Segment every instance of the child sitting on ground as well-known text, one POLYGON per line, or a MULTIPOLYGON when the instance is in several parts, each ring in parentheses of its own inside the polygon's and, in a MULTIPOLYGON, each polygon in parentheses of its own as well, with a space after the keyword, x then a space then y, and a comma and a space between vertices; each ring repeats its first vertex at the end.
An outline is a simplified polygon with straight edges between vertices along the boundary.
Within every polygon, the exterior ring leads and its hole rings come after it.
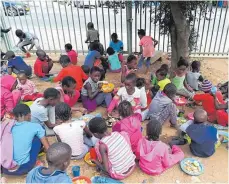
POLYGON ((85 74, 89 77, 90 71, 90 67, 86 65, 82 65, 81 67, 85 74))
POLYGON ((124 131, 124 132, 128 133, 130 140, 132 150, 135 154, 138 143, 138 141, 142 138, 141 127, 141 121, 142 119, 141 114, 133 112, 130 102, 126 101, 122 101, 119 105, 118 108, 119 114, 121 118, 119 119, 122 119, 114 124, 113 123, 112 131, 115 132, 115 131, 120 132, 124 131))
POLYGON ((117 33, 113 33, 111 36, 111 40, 112 40, 109 45, 109 47, 112 47, 114 51, 118 53, 118 57, 120 62, 123 62, 124 58, 123 57, 122 51, 123 53, 123 43, 122 41, 118 39, 118 37, 117 33))
POLYGON ((18 79, 17 80, 18 82, 17 89, 21 90, 21 99, 24 101, 34 101, 38 98, 43 97, 43 94, 39 93, 38 92, 34 83, 30 80, 29 80, 25 74, 26 73, 19 73, 17 76, 18 79))
POLYGON ((50 76, 49 72, 50 72, 53 66, 53 62, 51 58, 50 59, 48 55, 46 55, 45 51, 41 50, 37 50, 36 53, 37 57, 38 57, 35 62, 34 67, 34 73, 36 76, 41 78, 48 77, 50 76))
POLYGON ((48 168, 42 166, 36 167, 28 173, 27 177, 26 178, 26 183, 72 183, 72 181, 65 171, 68 167, 70 163, 71 154, 72 152, 71 148, 68 144, 59 142, 60 143, 55 143, 51 145, 47 151, 46 155, 46 159, 48 164, 48 168))
POLYGON ((77 60, 78 54, 75 50, 72 49, 72 45, 69 43, 65 45, 65 51, 66 51, 68 56, 70 59, 72 64, 76 65, 77 64, 77 60))
POLYGON ((96 108, 96 107, 101 105, 105 103, 106 107, 108 107, 109 106, 112 99, 112 97, 110 93, 106 93, 102 92, 101 88, 103 83, 99 84, 98 83, 101 77, 101 69, 97 67, 92 67, 90 71, 90 76, 84 83, 81 93, 81 97, 83 105, 83 107, 87 109, 90 112, 94 111, 96 108))
POLYGON ((184 158, 184 154, 181 149, 177 146, 173 145, 171 148, 167 145, 159 140, 160 135, 162 130, 162 126, 160 122, 155 119, 151 119, 146 126, 146 132, 147 136, 141 139, 138 143, 137 152, 136 151, 136 156, 139 161, 139 165, 142 171, 150 175, 158 175, 162 173, 169 168, 176 164, 184 158))
POLYGON ((86 57, 85 58, 84 65, 89 66, 90 70, 92 68, 97 60, 100 60, 101 56, 100 52, 97 50, 99 50, 99 46, 98 43, 94 43, 90 45, 90 49, 86 57))
POLYGON ((121 70, 121 66, 117 53, 116 54, 112 47, 108 47, 107 51, 108 57, 108 62, 110 67, 110 71, 115 73, 119 73, 121 70))
POLYGON ((104 119, 103 118, 95 117, 89 121, 89 129, 93 134, 96 138, 100 139, 97 143, 95 147, 95 148, 97 155, 98 160, 92 160, 97 166, 99 169, 107 174, 112 178, 121 180, 129 176, 133 171, 135 167, 135 156, 132 152, 128 135, 124 132, 118 133, 120 132, 114 132, 110 133, 107 129, 107 125, 104 119))
POLYGON ((1 77, 5 75, 8 75, 8 72, 7 67, 8 69, 7 64, 7 60, 1 60, 1 77))
MULTIPOLYGON (((156 74, 155 74, 152 72, 150 77, 152 85, 154 86, 158 85, 158 82, 156 74)), ((162 64, 160 68, 160 69, 164 69, 166 73, 167 73, 166 78, 169 78, 169 66, 166 64, 162 64)))
POLYGON ((200 71, 200 67, 201 65, 199 61, 193 61, 191 65, 191 71, 190 71, 186 74, 186 78, 188 85, 194 89, 196 91, 200 90, 199 89, 199 83, 202 82, 203 82, 203 78, 201 74, 199 73, 200 71))
POLYGON ((27 173, 33 168, 36 162, 39 153, 41 149, 41 147, 42 143, 46 151, 47 150, 49 146, 49 144, 45 136, 45 132, 41 125, 32 122, 31 119, 31 114, 30 109, 27 105, 23 104, 19 104, 13 109, 13 113, 16 119, 16 123, 15 124, 12 128, 13 145, 9 145, 9 146, 13 146, 13 159, 18 165, 19 166, 17 170, 11 171, 13 170, 7 170, 3 168, 3 173, 9 175, 17 175, 17 176, 26 174, 27 173))
POLYGON ((84 121, 73 121, 71 120, 72 116, 71 108, 66 104, 64 102, 60 102, 62 103, 57 104, 55 108, 56 121, 61 124, 54 127, 53 129, 56 135, 58 141, 67 143, 71 147, 72 151, 72 155, 71 158, 74 159, 82 159, 89 150, 89 147, 94 146, 97 140, 97 139, 93 137, 91 132, 88 129, 84 121), (83 134, 85 133, 86 135, 83 134))
POLYGON ((177 95, 180 95, 185 97, 188 98, 192 99, 192 98, 194 95, 193 90, 187 83, 185 78, 186 76, 187 70, 189 66, 189 64, 187 60, 181 57, 180 58, 177 64, 177 68, 175 70, 171 75, 170 77, 173 84, 176 86, 177 90, 177 95))
MULTIPOLYGON (((204 110, 207 112, 208 120, 208 121, 213 123, 213 122, 217 120, 217 117, 216 112, 217 112, 214 101, 214 98, 211 91, 212 87, 212 83, 209 80, 205 79, 202 83, 201 88, 203 92, 206 92, 203 94, 195 94, 193 98, 193 100, 197 102, 201 102, 204 110)), ((216 91, 215 95, 217 99, 220 104, 225 104, 223 97, 220 91, 216 91)), ((218 118, 220 118, 219 116, 218 118)))
POLYGON ((89 43, 87 42, 92 43, 98 41, 99 41, 99 34, 98 30, 95 30, 94 25, 92 22, 89 22, 87 25, 87 27, 88 29, 86 34, 87 38, 85 42, 85 43, 89 43))
POLYGON ((69 76, 73 77, 75 80, 77 84, 75 87, 76 87, 76 90, 80 91, 83 85, 83 82, 88 79, 88 76, 85 74, 80 66, 73 65, 70 60, 68 56, 66 55, 62 55, 59 60, 60 63, 62 67, 63 67, 59 73, 56 77, 51 77, 50 80, 54 82, 58 82, 63 80, 64 77, 69 76))
POLYGON ((44 92, 44 96, 45 97, 36 99, 30 107, 31 111, 32 121, 34 123, 38 123, 42 125, 42 126, 46 131, 46 135, 49 136, 54 135, 52 128, 59 124, 55 123, 55 108, 56 104, 58 104, 60 100, 60 93, 57 89, 53 88, 47 88, 44 92))
POLYGON ((4 59, 8 60, 8 74, 11 75, 13 74, 11 73, 19 74, 17 73, 24 72, 29 78, 32 74, 32 70, 31 66, 26 64, 24 60, 20 56, 16 56, 14 52, 12 51, 7 51, 5 56, 4 59))
POLYGON ((152 56, 153 58, 155 51, 155 47, 158 43, 158 41, 154 39, 150 36, 145 36, 145 30, 141 29, 139 30, 138 31, 138 35, 140 39, 139 45, 140 47, 140 51, 141 57, 138 63, 138 67, 139 69, 142 68, 143 62, 145 58, 147 58, 146 63, 146 68, 147 66, 146 72, 147 74, 150 68, 150 60, 152 56))
POLYGON ((127 57, 127 61, 125 65, 123 61, 122 65, 122 69, 121 78, 121 82, 123 83, 126 77, 129 73, 132 73, 136 71, 137 69, 137 57, 134 55, 130 55, 127 57))

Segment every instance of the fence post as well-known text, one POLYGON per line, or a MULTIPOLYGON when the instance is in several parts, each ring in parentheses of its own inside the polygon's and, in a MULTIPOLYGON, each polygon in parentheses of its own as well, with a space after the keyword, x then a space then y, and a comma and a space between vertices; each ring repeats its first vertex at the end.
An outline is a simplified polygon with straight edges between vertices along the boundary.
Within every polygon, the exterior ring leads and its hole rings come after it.
POLYGON ((132 1, 126 1, 126 15, 127 31, 127 49, 129 54, 132 53, 132 1))
MULTIPOLYGON (((1 47, 3 49, 3 53, 4 52, 8 50, 10 50, 12 44, 11 43, 11 39, 10 41, 9 37, 7 33, 5 35, 3 32, 3 37, 0 38, 4 41, 0 43, 2 44, 1 47)), ((3 29, 7 29, 9 27, 6 27, 5 21, 1 15, 1 24, 3 29)))

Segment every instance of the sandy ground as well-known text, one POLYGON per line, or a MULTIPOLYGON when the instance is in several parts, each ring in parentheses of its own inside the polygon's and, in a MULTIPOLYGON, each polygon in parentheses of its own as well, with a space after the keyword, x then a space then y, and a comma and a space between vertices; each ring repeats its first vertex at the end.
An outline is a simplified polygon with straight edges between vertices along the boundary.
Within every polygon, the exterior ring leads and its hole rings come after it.
MULTIPOLYGON (((122 182, 129 183, 141 183, 144 181, 147 183, 194 183, 198 182, 203 183, 228 183, 228 152, 224 143, 217 149, 215 154, 209 158, 202 158, 194 157, 191 153, 189 149, 188 145, 182 146, 181 147, 185 154, 185 157, 192 157, 198 159, 203 164, 204 168, 204 173, 197 177, 192 177, 182 172, 179 165, 176 165, 159 176, 150 176, 144 173, 137 167, 132 175, 124 180, 122 182)), ((225 59, 201 59, 202 66, 201 71, 204 77, 210 80, 215 84, 228 80, 228 61, 225 59)), ((78 165, 82 168, 80 169, 81 175, 91 177, 97 174, 95 168, 89 166, 82 160, 78 161, 71 161, 70 165, 67 170, 68 174, 72 177, 71 170, 72 165, 78 165)), ((167 142, 177 133, 174 129, 170 128, 168 123, 163 125, 163 131, 161 136, 161 140, 167 142)), ((38 90, 42 92, 44 90, 48 87, 56 86, 56 84, 45 82, 38 80, 35 76, 31 79, 36 83, 38 90)), ((120 74, 114 74, 108 73, 106 79, 108 81, 113 82, 117 87, 120 80, 120 74)), ((6 176, 9 183, 25 183, 25 176, 18 177, 6 176)), ((57 73, 61 68, 60 64, 55 63, 51 73, 57 73)), ((151 66, 151 70, 154 71, 160 66, 161 62, 157 62, 151 66)), ((36 57, 33 57, 25 60, 30 64, 33 65, 36 57)), ((98 108, 95 113, 99 112, 105 114, 105 108, 98 108)), ((80 64, 84 61, 84 56, 79 56, 80 64)), ((53 55, 52 58, 57 60, 60 55, 53 55)), ((189 112, 194 111, 193 109, 186 108, 186 113, 189 112)), ((45 156, 38 158, 45 162, 45 156)), ((49 138, 50 143, 56 140, 53 138, 49 138)), ((72 116, 77 117, 81 116, 81 114, 75 114, 72 116)), ((145 126, 146 122, 143 122, 144 132, 145 135, 145 126)), ((140 74, 140 76, 149 77, 144 74, 140 74)), ((76 104, 80 106, 82 104, 76 104)))

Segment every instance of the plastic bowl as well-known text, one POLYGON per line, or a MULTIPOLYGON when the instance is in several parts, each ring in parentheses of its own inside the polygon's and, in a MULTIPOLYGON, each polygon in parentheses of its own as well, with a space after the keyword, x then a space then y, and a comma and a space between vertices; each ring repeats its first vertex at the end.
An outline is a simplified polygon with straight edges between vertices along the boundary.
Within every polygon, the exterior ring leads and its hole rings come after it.
POLYGON ((228 141, 228 132, 219 130, 218 132, 217 130, 218 135, 223 135, 225 137, 223 143, 227 143, 228 141))
POLYGON ((90 152, 89 152, 85 155, 84 160, 88 165, 95 167, 97 165, 93 163, 92 164, 90 156, 90 152))
POLYGON ((194 113, 192 112, 193 113, 189 113, 187 116, 189 120, 194 120, 194 116, 193 118, 194 113))
POLYGON ((102 89, 103 92, 105 93, 109 93, 113 91, 115 86, 114 85, 113 83, 109 83, 107 84, 103 84, 102 89))
POLYGON ((180 163, 180 166, 182 170, 183 171, 187 174, 193 176, 198 176, 202 174, 203 174, 204 170, 204 168, 202 164, 197 160, 193 158, 187 158, 183 159, 180 163), (200 169, 201 170, 197 173, 193 173, 187 170, 186 170, 185 166, 186 164, 184 163, 188 161, 193 162, 195 162, 193 161, 198 162, 200 169))
POLYGON ((91 181, 88 177, 84 176, 80 176, 78 177, 74 177, 72 180, 73 184, 77 184, 75 183, 80 180, 85 180, 85 183, 90 184, 91 184, 91 181))
POLYGON ((175 100, 175 104, 179 106, 183 106, 183 105, 187 104, 187 99, 183 98, 176 98, 175 100))

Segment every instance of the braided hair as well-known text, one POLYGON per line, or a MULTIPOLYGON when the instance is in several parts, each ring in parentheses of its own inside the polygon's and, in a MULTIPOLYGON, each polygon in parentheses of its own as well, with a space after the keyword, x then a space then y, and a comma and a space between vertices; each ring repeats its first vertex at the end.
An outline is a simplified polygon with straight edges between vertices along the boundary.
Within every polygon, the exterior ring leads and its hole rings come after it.
POLYGON ((132 114, 133 114, 132 106, 130 102, 125 100, 121 102, 118 106, 118 111, 120 116, 124 118, 130 116, 132 114))
POLYGON ((62 120, 64 122, 69 120, 70 118, 71 120, 71 116, 72 114, 71 109, 69 105, 63 102, 59 103, 55 106, 55 113, 56 119, 62 120))
POLYGON ((158 140, 160 135, 162 131, 162 126, 160 122, 158 120, 154 119, 150 119, 150 120, 147 125, 146 133, 148 137, 148 140, 153 141, 154 141, 158 140))

